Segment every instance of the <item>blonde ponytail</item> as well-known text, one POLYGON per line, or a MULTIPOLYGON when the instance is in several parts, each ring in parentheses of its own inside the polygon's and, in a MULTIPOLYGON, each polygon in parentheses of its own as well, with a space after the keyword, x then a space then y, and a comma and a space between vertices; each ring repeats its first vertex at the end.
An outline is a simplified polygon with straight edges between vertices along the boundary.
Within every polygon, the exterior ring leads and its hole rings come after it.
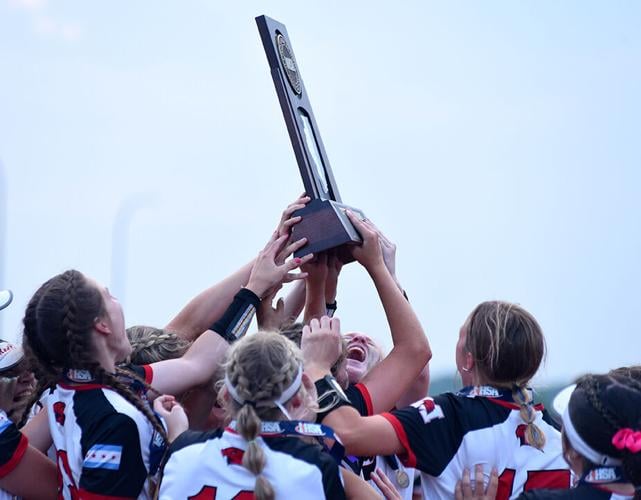
POLYGON ((540 450, 545 446, 546 438, 544 433, 534 422, 536 418, 536 411, 534 407, 531 390, 525 386, 515 385, 513 389, 513 400, 518 403, 520 408, 520 415, 522 419, 526 424, 525 439, 528 445, 532 446, 540 450))

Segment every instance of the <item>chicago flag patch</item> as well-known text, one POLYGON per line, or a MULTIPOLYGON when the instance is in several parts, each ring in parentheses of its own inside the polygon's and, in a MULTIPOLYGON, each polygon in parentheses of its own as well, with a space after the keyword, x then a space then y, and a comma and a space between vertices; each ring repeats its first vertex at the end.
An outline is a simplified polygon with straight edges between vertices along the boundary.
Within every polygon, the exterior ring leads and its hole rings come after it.
POLYGON ((84 459, 83 468, 117 470, 119 467, 122 455, 122 451, 123 447, 118 445, 96 444, 89 449, 84 459))

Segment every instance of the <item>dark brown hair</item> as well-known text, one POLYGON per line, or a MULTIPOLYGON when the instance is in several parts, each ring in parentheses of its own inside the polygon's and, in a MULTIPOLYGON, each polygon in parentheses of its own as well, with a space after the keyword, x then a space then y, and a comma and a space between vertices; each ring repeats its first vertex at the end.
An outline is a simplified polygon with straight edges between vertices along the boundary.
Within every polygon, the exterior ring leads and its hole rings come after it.
MULTIPOLYGON (((167 437, 164 429, 147 403, 114 374, 106 371, 95 359, 91 332, 96 320, 105 314, 105 305, 100 290, 90 284, 82 273, 75 270, 69 270, 50 279, 38 289, 28 304, 23 322, 24 326, 23 348, 38 381, 36 391, 22 418, 23 423, 26 419, 29 410, 45 389, 55 387, 66 369, 79 369, 89 371, 97 383, 110 387, 145 415, 153 426, 162 436, 167 437)), ((146 387, 150 388, 142 380, 127 371, 127 376, 135 378, 146 387)))
MULTIPOLYGON (((578 380, 577 386, 570 399, 568 410, 576 431, 589 446, 600 453, 622 460, 622 466, 628 478, 637 489, 641 486, 641 452, 634 453, 626 448, 619 450, 613 444, 613 436, 622 428, 629 428, 635 431, 641 431, 641 373, 637 367, 615 369, 606 375, 587 375, 578 380)), ((634 498, 639 498, 639 490, 634 498)))

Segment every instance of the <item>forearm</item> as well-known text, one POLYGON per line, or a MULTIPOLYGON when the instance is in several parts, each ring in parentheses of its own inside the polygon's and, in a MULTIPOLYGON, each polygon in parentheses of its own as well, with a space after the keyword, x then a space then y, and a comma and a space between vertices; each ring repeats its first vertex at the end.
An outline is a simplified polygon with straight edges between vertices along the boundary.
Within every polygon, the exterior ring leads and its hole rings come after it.
POLYGON ((284 301, 285 313, 285 318, 291 318, 292 323, 296 320, 305 307, 306 295, 306 284, 305 280, 300 280, 293 284, 292 289, 284 301))
POLYGON ((169 394, 176 396, 193 387, 211 380, 217 369, 225 359, 229 345, 220 335, 212 331, 208 330, 199 337, 182 357, 158 362, 151 365, 153 372, 152 386, 160 393, 169 394))
POLYGON ((352 406, 343 406, 331 412, 323 419, 322 423, 330 427, 339 436, 347 454, 357 456, 389 455, 402 453, 404 449, 398 438, 392 425, 383 417, 379 415, 368 417, 361 417, 357 411, 352 406))
POLYGON ((211 326, 213 322, 220 318, 232 301, 234 296, 247 282, 254 264, 254 259, 234 273, 215 285, 205 290, 192 299, 170 322, 165 328, 174 331, 182 337, 192 341, 211 326))
POLYGON ((401 395, 396 404, 396 408, 403 408, 410 405, 415 402, 428 396, 430 377, 429 362, 412 382, 408 389, 401 395))
POLYGON ((431 357, 431 352, 427 338, 420 323, 413 309, 401 291, 396 282, 382 262, 368 270, 375 285, 385 311, 393 342, 394 350, 402 350, 414 355, 407 361, 412 363, 412 366, 416 365, 416 374, 422 369, 431 357))
POLYGON ((308 279, 306 289, 305 306, 304 323, 307 324, 314 318, 318 319, 325 315, 326 311, 325 292, 325 286, 324 281, 313 282, 308 279))
POLYGON ((42 452, 46 453, 49 448, 52 444, 52 440, 47 418, 47 407, 45 406, 41 411, 30 420, 21 430, 26 437, 28 438, 30 445, 42 452))

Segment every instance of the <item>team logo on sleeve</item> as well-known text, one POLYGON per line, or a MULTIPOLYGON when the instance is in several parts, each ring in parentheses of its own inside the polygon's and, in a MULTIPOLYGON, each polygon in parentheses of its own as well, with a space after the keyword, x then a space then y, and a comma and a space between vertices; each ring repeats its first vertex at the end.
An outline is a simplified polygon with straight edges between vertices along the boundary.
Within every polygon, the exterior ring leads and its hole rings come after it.
POLYGON ((121 460, 123 447, 118 445, 96 444, 90 448, 85 456, 83 464, 83 468, 98 469, 103 469, 118 470, 121 460))
POLYGON ((242 465, 243 455, 244 457, 244 451, 241 449, 233 447, 228 448, 221 449, 221 453, 226 460, 228 465, 242 465))
POLYGON ((426 398, 426 399, 413 403, 411 406, 418 409, 421 416, 425 424, 429 423, 436 419, 444 419, 444 414, 440 405, 435 404, 433 398, 426 398))
POLYGON ((59 401, 53 404, 53 409, 55 420, 59 425, 64 426, 65 420, 65 403, 59 401))

